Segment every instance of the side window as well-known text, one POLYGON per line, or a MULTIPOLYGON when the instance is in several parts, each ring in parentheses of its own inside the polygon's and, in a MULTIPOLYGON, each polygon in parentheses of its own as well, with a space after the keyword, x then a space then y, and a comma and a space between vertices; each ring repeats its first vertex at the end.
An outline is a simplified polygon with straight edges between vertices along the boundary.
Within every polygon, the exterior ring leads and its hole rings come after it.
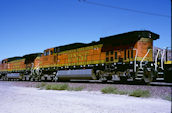
POLYGON ((44 51, 44 56, 46 56, 46 51, 44 51))
POLYGON ((109 52, 112 54, 110 55, 113 55, 113 51, 109 52))
POLYGON ((130 50, 128 50, 128 58, 130 58, 130 50))
POLYGON ((108 56, 106 59, 106 62, 110 61, 109 60, 108 56))
POLYGON ((131 51, 131 58, 133 58, 133 48, 131 51))
POLYGON ((113 57, 112 56, 110 60, 113 61, 113 57))
POLYGON ((117 59, 117 52, 115 52, 115 59, 117 59))
POLYGON ((126 48, 124 51, 124 60, 126 60, 126 48))

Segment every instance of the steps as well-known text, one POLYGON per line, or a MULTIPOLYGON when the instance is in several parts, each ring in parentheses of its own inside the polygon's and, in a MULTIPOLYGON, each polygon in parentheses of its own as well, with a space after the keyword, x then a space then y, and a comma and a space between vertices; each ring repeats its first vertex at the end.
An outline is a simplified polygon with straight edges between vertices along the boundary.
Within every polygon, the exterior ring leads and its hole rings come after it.
POLYGON ((158 72, 157 74, 156 81, 164 81, 164 72, 160 71, 162 72, 158 72))
POLYGON ((141 69, 140 68, 138 72, 137 72, 135 80, 142 80, 143 79, 144 71, 141 69))

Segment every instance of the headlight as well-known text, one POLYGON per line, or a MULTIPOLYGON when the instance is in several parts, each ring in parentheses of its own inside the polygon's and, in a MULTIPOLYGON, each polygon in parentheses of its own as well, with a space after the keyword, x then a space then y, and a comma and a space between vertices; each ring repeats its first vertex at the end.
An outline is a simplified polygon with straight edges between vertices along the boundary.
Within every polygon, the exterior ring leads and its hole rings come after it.
POLYGON ((151 66, 153 66, 153 63, 151 63, 151 66))

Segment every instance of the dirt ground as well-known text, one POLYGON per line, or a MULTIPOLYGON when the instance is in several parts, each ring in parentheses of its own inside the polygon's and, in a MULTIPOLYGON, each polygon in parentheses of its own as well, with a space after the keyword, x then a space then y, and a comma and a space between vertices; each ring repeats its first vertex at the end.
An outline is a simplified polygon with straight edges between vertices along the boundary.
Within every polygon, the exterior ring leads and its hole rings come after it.
POLYGON ((10 82, 4 82, 0 81, 0 113, 171 113, 171 102, 166 100, 164 100, 157 98, 142 98, 130 97, 125 95, 103 94, 99 91, 78 91, 80 92, 72 91, 61 91, 43 90, 37 89, 39 88, 23 87, 14 85, 10 82))

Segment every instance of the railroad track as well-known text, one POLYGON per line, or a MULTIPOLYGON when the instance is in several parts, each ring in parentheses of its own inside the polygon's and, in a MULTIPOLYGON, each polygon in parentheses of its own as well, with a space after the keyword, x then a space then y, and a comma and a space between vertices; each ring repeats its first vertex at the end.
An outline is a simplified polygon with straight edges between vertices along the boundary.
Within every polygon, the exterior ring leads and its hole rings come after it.
MULTIPOLYGON (((122 84, 126 85, 124 84, 129 85, 144 85, 159 86, 165 86, 172 87, 172 83, 162 82, 150 82, 149 84, 145 84, 144 82, 128 81, 127 82, 115 81, 109 80, 105 82, 104 80, 104 82, 100 80, 76 80, 72 79, 74 80, 59 82, 60 83, 87 83, 102 84, 122 84)), ((22 82, 38 82, 38 83, 41 81, 19 81, 22 82)), ((42 82, 54 83, 56 82, 44 81, 42 82)), ((16 82, 18 81, 16 80, 11 80, 16 82)), ((4 81, 5 80, 0 80, 0 81, 4 81)), ((58 83, 57 81, 56 83, 58 83)))
POLYGON ((96 83, 111 84, 120 84, 135 85, 144 85, 159 86, 171 86, 172 88, 172 83, 160 82, 151 82, 148 84, 146 84, 143 82, 127 81, 128 82, 115 81, 109 80, 105 82, 103 82, 100 80, 86 80, 88 81, 85 80, 81 81, 77 80, 73 80, 70 82, 81 82, 96 83))
POLYGON ((145 85, 160 86, 172 86, 172 83, 162 82, 150 82, 149 84, 145 84, 144 82, 137 81, 139 82, 133 81, 129 81, 131 80, 124 82, 120 81, 116 81, 108 80, 105 82, 104 82, 100 80, 77 80, 73 79, 69 81, 72 82, 76 82, 83 83, 81 82, 86 83, 98 83, 102 84, 100 83, 105 84, 121 84, 136 85, 145 85))
POLYGON ((155 86, 153 85, 158 86, 171 86, 172 88, 172 83, 160 82, 151 82, 150 85, 155 86))

